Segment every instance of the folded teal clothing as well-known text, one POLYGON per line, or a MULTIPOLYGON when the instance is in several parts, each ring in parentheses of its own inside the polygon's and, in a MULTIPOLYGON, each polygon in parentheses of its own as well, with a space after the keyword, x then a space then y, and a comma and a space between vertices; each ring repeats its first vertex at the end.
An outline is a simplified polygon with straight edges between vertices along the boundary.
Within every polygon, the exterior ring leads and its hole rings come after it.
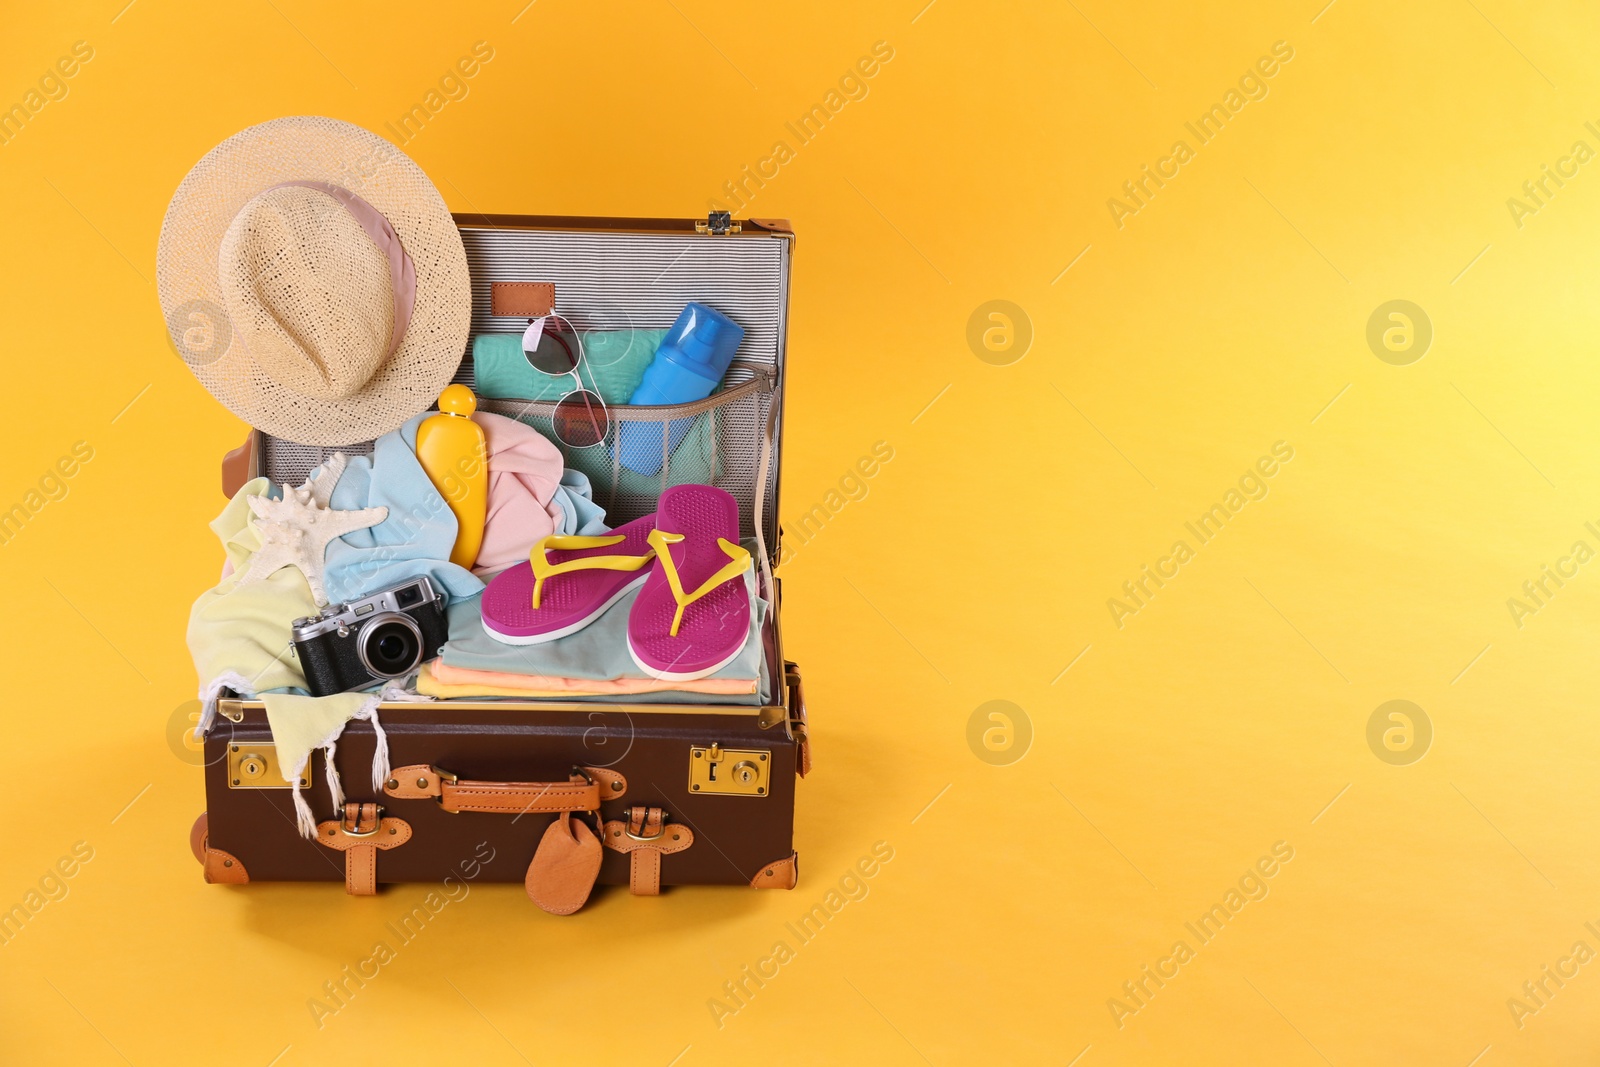
MULTIPOLYGON (((568 467, 589 477, 598 500, 657 495, 670 485, 715 483, 716 410, 690 417, 672 420, 672 439, 680 439, 665 468, 653 475, 642 475, 619 464, 612 447, 571 448, 559 443, 548 418, 524 413, 516 416, 558 444, 568 467), (680 432, 677 426, 693 421, 686 432, 680 432)), ((578 377, 609 405, 627 405, 666 333, 666 329, 591 331, 584 335, 584 361, 578 377)), ((472 349, 476 392, 487 398, 556 401, 576 387, 571 376, 551 376, 532 369, 523 353, 521 335, 484 333, 473 338, 472 349)))
MULTIPOLYGON (((667 330, 663 329, 592 330, 582 334, 582 364, 578 373, 585 387, 593 389, 607 404, 626 404, 635 391, 667 330)), ((475 391, 482 397, 505 399, 556 400, 575 388, 571 376, 549 376, 530 366, 523 352, 521 334, 478 334, 472 341, 475 391)))
MULTIPOLYGON (((440 654, 444 663, 455 668, 592 680, 647 677, 634 663, 627 649, 627 617, 639 591, 634 589, 588 626, 570 636, 537 645, 511 645, 489 638, 482 626, 479 597, 453 602, 448 607, 449 637, 440 654)), ((626 696, 628 703, 767 704, 772 690, 761 638, 769 605, 754 593, 754 577, 748 571, 744 580, 753 600, 750 634, 738 657, 710 678, 760 679, 758 694, 740 696, 666 691, 626 696)), ((593 699, 616 703, 619 697, 613 696, 562 699, 593 699)))

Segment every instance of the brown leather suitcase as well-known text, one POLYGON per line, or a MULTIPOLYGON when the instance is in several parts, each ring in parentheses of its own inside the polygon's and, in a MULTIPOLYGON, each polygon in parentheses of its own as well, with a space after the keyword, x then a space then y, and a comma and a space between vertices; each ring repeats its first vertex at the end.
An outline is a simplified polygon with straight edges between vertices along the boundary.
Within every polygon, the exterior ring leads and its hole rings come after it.
MULTIPOLYGON (((562 314, 602 326, 667 326, 687 300, 701 300, 729 313, 747 329, 739 361, 720 393, 696 405, 613 411, 618 420, 706 418, 710 480, 738 498, 746 533, 765 550, 760 582, 772 586, 764 653, 771 697, 763 706, 492 699, 384 702, 378 709, 393 771, 380 790, 369 781, 377 736, 368 722, 349 723, 334 757, 347 802, 335 811, 318 752, 294 786, 280 776, 264 711, 258 700, 224 699, 204 745, 206 805, 190 840, 208 882, 343 881, 350 893, 372 893, 381 882, 522 881, 537 904, 561 915, 577 909, 587 895, 592 832, 602 843, 598 882, 652 894, 664 885, 729 884, 792 889, 798 875, 793 840, 796 782, 810 767, 799 669, 783 658, 778 584, 769 574, 780 553, 777 501, 791 231, 784 221, 654 220, 457 215, 473 277, 473 332, 519 330, 525 321, 494 313, 492 282, 552 282, 562 314), (290 789, 302 788, 319 824, 315 842, 298 834, 290 789)), ((255 475, 295 485, 331 452, 256 435, 223 462, 225 490, 255 475)), ((653 511, 654 491, 618 476, 594 493, 614 525, 653 511)), ((541 405, 484 401, 485 409, 537 417, 541 405)), ((456 380, 472 384, 471 359, 465 358, 456 380)), ((674 475, 664 463, 660 488, 674 475)))

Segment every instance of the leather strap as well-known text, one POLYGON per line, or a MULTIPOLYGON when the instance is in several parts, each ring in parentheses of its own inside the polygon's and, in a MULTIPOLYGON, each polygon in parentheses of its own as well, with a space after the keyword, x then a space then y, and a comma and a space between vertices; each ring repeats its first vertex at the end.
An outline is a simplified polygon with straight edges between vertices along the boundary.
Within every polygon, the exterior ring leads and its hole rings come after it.
POLYGON ((797 772, 803 779, 812 769, 812 756, 809 741, 807 714, 800 668, 793 661, 785 661, 785 677, 788 689, 789 728, 797 743, 797 772))
POLYGON ((693 844, 693 834, 689 827, 679 824, 668 824, 668 817, 662 808, 656 807, 634 806, 625 811, 626 819, 607 822, 604 826, 604 842, 606 847, 630 856, 630 889, 634 895, 657 895, 660 890, 661 856, 685 850, 693 844))
POLYGON ((660 885, 660 853, 657 849, 643 848, 633 851, 630 858, 630 891, 635 895, 659 895, 660 885))
POLYGON ((384 788, 385 795, 399 799, 437 798, 442 808, 450 813, 477 812, 515 814, 597 810, 602 801, 621 798, 626 790, 626 778, 610 768, 583 768, 562 782, 499 782, 462 780, 442 769, 423 765, 409 765, 394 769, 384 788))
POLYGON ((318 825, 317 841, 324 846, 345 853, 346 889, 350 895, 375 895, 377 886, 377 851, 397 847, 409 841, 412 833, 410 825, 401 819, 383 816, 383 810, 378 804, 349 802, 345 804, 343 820, 324 822, 318 825))
POLYGON ((497 317, 541 318, 550 314, 555 301, 555 288, 552 282, 493 282, 491 286, 491 315, 497 317))
MULTIPOLYGON (((780 398, 774 397, 769 402, 769 411, 762 436, 753 503, 753 521, 759 556, 758 563, 763 583, 763 594, 770 599, 775 599, 776 595, 768 548, 764 533, 766 495, 772 460, 780 398)), ((779 539, 781 547, 781 527, 779 527, 779 539)))

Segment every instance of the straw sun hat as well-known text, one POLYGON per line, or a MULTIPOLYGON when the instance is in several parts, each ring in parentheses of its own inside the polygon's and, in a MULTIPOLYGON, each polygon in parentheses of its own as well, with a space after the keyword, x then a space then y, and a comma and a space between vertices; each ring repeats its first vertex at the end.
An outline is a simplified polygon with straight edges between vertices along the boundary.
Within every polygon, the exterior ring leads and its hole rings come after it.
POLYGON ((428 407, 450 381, 466 349, 471 309, 469 275, 463 243, 443 199, 419 167, 390 143, 352 124, 321 117, 290 117, 255 125, 225 140, 196 164, 174 194, 163 222, 157 253, 158 295, 174 346, 208 391, 240 418, 273 436, 308 445, 344 445, 379 437, 428 407))

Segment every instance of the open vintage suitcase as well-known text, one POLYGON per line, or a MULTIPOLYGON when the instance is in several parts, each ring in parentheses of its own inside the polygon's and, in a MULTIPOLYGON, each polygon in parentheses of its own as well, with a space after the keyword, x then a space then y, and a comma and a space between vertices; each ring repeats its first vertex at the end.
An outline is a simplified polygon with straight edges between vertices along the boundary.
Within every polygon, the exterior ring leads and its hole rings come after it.
MULTIPOLYGON (((763 705, 457 700, 382 703, 378 710, 393 770, 381 793, 370 784, 376 736, 368 722, 351 721, 339 741, 335 758, 348 803, 335 812, 317 751, 300 782, 320 826, 316 842, 298 836, 290 788, 279 772, 263 707, 259 701, 224 699, 204 745, 206 810, 195 825, 190 842, 209 882, 344 881, 350 893, 371 893, 379 883, 457 880, 521 882, 542 908, 564 914, 577 909, 554 849, 539 876, 529 874, 538 846, 568 817, 588 820, 605 845, 598 881, 652 894, 662 885, 719 884, 791 889, 798 875, 793 833, 796 781, 810 766, 799 668, 783 659, 777 585, 769 576, 780 550, 777 508, 788 290, 793 234, 784 220, 669 220, 457 215, 473 281, 472 332, 521 332, 528 319, 494 314, 492 282, 553 282, 560 311, 580 328, 665 328, 690 299, 709 303, 741 323, 746 335, 721 390, 702 402, 658 408, 613 406, 611 435, 626 421, 693 421, 693 429, 651 482, 602 469, 616 450, 590 449, 587 470, 612 526, 653 512, 658 492, 675 481, 709 481, 739 500, 743 537, 759 539, 767 555, 757 580, 772 583, 764 649, 770 697, 763 705)), ((295 486, 333 451, 276 440, 258 432, 224 464, 225 489, 258 475, 295 486)), ((480 399, 481 408, 547 428, 554 404, 480 399)), ((472 361, 465 357, 455 380, 472 385, 472 361)))

